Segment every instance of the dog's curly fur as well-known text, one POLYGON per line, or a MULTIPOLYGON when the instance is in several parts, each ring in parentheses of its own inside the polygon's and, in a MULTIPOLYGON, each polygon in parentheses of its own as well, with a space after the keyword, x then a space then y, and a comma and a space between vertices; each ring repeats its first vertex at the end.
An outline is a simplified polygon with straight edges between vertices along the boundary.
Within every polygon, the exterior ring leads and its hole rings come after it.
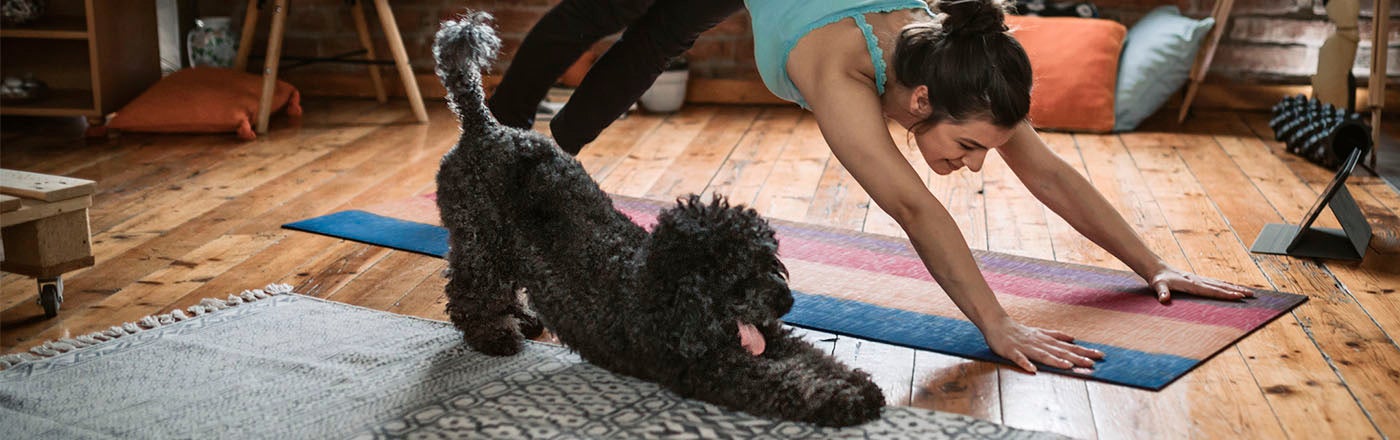
POLYGON ((658 383, 682 395, 758 415, 843 427, 877 418, 884 403, 883 395, 866 373, 848 368, 794 334, 779 321, 793 303, 772 228, 754 210, 729 204, 718 196, 708 203, 691 194, 660 214, 655 230, 649 234, 614 208, 611 201, 579 163, 541 134, 499 125, 484 106, 480 70, 490 62, 500 45, 486 13, 476 12, 442 24, 434 48, 439 74, 463 128, 459 144, 443 157, 437 179, 442 223, 451 231, 447 314, 472 348, 491 355, 513 355, 522 349, 524 337, 537 337, 545 326, 588 361, 609 370, 658 383), (738 322, 751 323, 761 332, 768 348, 758 357, 741 347, 738 322), (521 301, 519 291, 528 293, 530 308, 521 301))

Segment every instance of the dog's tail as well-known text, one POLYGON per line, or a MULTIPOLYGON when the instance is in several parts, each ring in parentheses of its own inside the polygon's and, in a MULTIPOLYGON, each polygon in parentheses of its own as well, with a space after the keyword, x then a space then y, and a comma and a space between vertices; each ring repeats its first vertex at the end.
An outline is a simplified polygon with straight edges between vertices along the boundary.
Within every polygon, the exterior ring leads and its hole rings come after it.
POLYGON ((433 51, 437 65, 436 72, 447 91, 449 105, 461 120, 464 131, 498 124, 485 106, 481 70, 490 65, 502 43, 488 22, 493 18, 488 12, 466 12, 455 20, 444 21, 436 35, 433 51))

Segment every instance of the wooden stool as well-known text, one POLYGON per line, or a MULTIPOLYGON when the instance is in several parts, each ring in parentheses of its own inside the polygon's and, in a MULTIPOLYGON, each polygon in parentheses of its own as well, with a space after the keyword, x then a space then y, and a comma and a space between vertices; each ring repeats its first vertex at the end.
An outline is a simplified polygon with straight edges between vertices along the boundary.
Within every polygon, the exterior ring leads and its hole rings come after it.
POLYGON ((94 258, 91 252, 88 209, 91 205, 95 185, 92 181, 10 170, 0 170, 0 239, 3 243, 0 255, 0 270, 37 278, 39 297, 38 301, 44 309, 46 317, 56 317, 62 298, 62 273, 94 265, 94 258))
MULTIPOLYGON (((428 119, 423 100, 406 52, 401 35, 387 0, 373 0, 391 52, 413 112, 419 123, 426 123, 428 119)), ((265 58, 265 67, 262 73, 264 80, 256 128, 257 133, 266 133, 271 111, 270 105, 274 92, 281 56, 281 49, 289 0, 274 0, 272 21, 265 58)), ((349 0, 351 11, 364 53, 364 60, 356 60, 368 65, 369 74, 379 102, 384 104, 387 98, 375 55, 364 12, 358 0, 349 0)), ((242 28, 240 45, 235 62, 234 70, 242 72, 246 70, 262 0, 248 0, 248 6, 242 28)), ((341 56, 320 61, 349 61, 341 56)))

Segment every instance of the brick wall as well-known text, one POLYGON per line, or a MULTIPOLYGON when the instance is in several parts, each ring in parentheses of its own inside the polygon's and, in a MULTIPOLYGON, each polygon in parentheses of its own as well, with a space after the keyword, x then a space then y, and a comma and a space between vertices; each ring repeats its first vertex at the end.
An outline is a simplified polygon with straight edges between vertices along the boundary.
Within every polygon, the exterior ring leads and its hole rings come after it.
MULTIPOLYGON (((1331 34, 1333 25, 1327 20, 1322 0, 1236 0, 1223 40, 1219 47, 1210 72, 1211 78, 1270 83, 1306 84, 1316 69, 1317 51, 1327 36, 1331 34)), ((1104 16, 1129 25, 1155 7, 1174 3, 1186 15, 1194 17, 1210 16, 1216 2, 1211 0, 1093 0, 1104 16)), ((1360 28, 1361 39, 1353 72, 1363 80, 1369 76, 1372 30, 1372 0, 1362 0, 1360 28)), ((1400 18, 1400 2, 1393 2, 1390 13, 1388 70, 1392 76, 1400 72, 1400 18)))
MULTIPOLYGON (((1306 84, 1316 65, 1317 49, 1333 27, 1326 19, 1321 0, 1236 0, 1234 12, 1210 72, 1213 81, 1242 81, 1261 83, 1306 84)), ((501 73, 531 25, 559 0, 392 0, 394 11, 410 57, 417 72, 432 73, 431 42, 438 21, 464 8, 482 9, 494 13, 505 45, 495 71, 501 73)), ((329 55, 358 49, 359 44, 345 0, 294 0, 290 9, 284 49, 286 55, 329 55)), ((752 43, 747 14, 742 11, 703 35, 689 54, 694 75, 711 78, 758 78, 754 69, 752 43)), ((1105 17, 1130 25, 1152 8, 1173 2, 1186 14, 1197 18, 1209 15, 1215 0, 1093 0, 1105 17)), ((1369 70, 1372 1, 1362 0, 1361 43, 1354 72, 1364 80, 1369 70)), ((233 15, 236 28, 242 19, 244 0, 195 0, 198 15, 233 15)), ((1389 71, 1400 74, 1400 2, 1394 2, 1391 12, 1389 71)), ((389 57, 372 7, 368 8, 370 23, 381 59, 389 57)), ((260 23, 255 53, 263 52, 269 18, 265 13, 260 23)), ((360 71, 357 66, 327 64, 303 68, 321 71, 360 71)), ((594 45, 596 51, 603 51, 615 36, 594 45)))

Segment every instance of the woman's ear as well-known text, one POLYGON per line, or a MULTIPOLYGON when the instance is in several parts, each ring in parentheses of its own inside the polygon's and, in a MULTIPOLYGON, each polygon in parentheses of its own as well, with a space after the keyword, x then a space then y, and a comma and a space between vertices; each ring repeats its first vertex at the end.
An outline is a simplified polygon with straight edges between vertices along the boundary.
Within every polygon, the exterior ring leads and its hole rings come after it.
POLYGON ((927 86, 920 85, 913 88, 909 96, 908 110, 912 115, 920 119, 926 119, 931 115, 932 109, 928 94, 929 90, 927 86))

